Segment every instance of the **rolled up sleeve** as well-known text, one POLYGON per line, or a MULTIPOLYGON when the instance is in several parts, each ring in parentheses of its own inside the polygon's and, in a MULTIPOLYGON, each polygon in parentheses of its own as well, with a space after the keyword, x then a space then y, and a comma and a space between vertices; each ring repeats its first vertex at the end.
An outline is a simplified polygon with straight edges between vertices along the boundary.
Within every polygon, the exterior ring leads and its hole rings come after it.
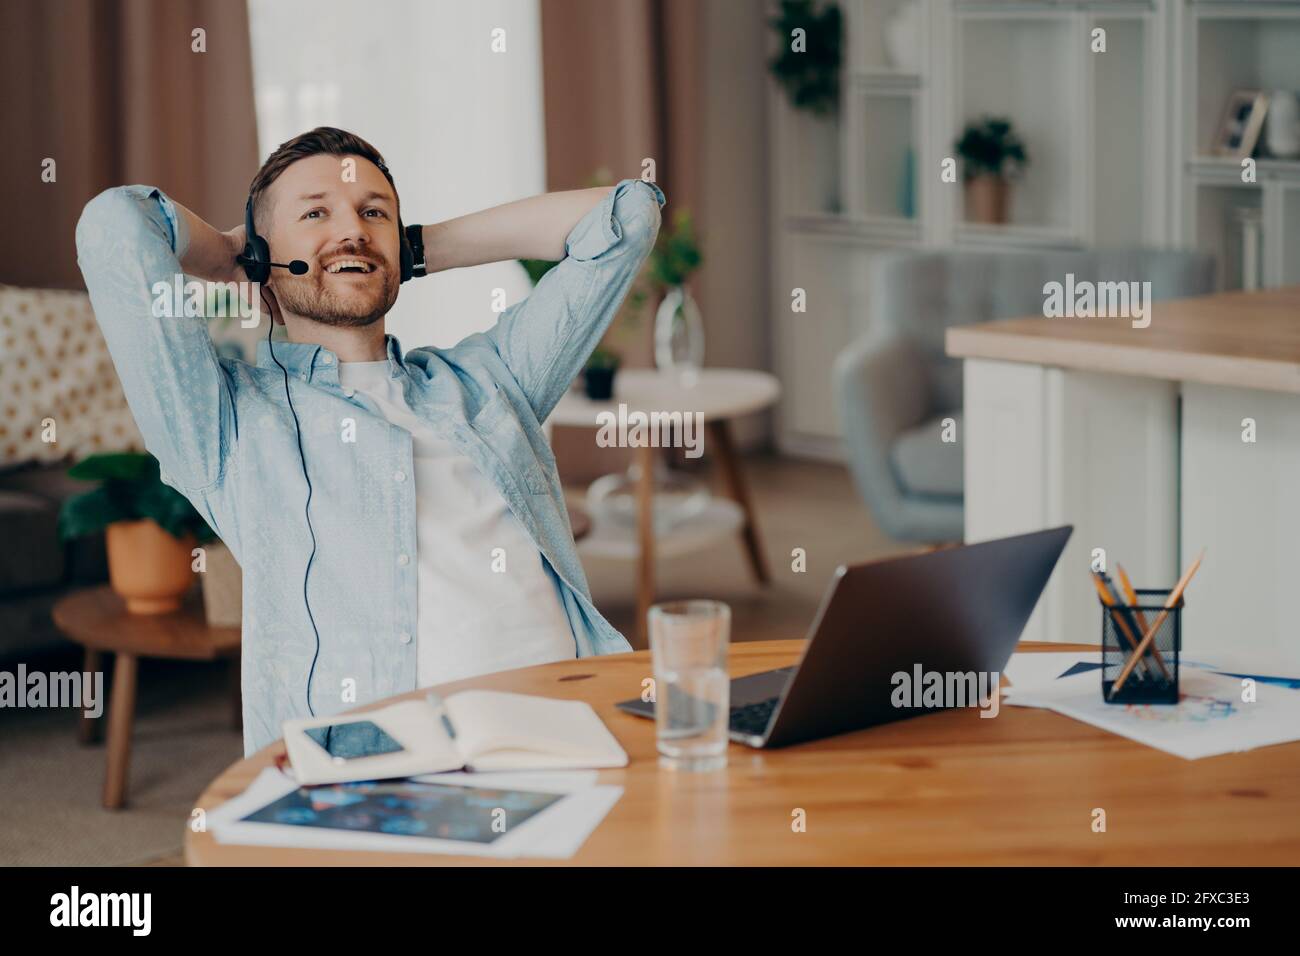
POLYGON ((566 257, 542 278, 529 297, 507 309, 486 335, 522 389, 539 421, 546 418, 585 364, 607 330, 657 238, 665 196, 656 184, 638 179, 624 179, 573 227, 565 241, 566 257))
POLYGON ((149 451, 158 458, 167 482, 185 493, 198 492, 220 481, 235 433, 233 394, 202 317, 179 315, 156 316, 153 308, 161 287, 171 290, 176 282, 185 282, 180 260, 190 242, 184 219, 160 190, 146 186, 122 186, 105 191, 88 202, 76 227, 78 258, 97 320, 102 330, 129 405, 149 451))

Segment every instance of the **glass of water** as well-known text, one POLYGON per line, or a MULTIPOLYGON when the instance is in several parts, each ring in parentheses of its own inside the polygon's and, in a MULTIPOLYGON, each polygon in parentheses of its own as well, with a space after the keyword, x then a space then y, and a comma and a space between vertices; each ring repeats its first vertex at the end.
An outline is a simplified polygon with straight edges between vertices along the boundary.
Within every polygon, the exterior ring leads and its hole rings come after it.
POLYGON ((656 699, 655 710, 660 766, 676 770, 709 771, 724 768, 727 762, 730 684, 726 659, 730 629, 730 608, 724 603, 703 599, 656 604, 649 609, 649 634, 656 699))

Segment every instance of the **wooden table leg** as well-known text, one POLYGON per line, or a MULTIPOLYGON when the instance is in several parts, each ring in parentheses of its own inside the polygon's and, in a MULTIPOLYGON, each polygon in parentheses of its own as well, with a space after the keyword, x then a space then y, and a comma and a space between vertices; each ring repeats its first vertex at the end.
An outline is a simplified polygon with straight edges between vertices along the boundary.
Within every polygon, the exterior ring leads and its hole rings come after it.
MULTIPOLYGON (((84 746, 99 743, 102 724, 101 718, 85 716, 84 709, 79 724, 79 740, 84 746)), ((84 672, 93 681, 94 675, 100 671, 103 664, 103 659, 101 651, 88 647, 85 649, 84 664, 84 672)), ((103 702, 100 703, 102 717, 103 702)))
POLYGON ((741 507, 744 517, 742 529, 750 565, 755 577, 760 584, 765 585, 770 582, 770 575, 758 532, 756 517, 733 442, 728 421, 724 419, 715 419, 707 423, 708 433, 716 451, 729 497, 741 507))
POLYGON ((138 664, 136 655, 117 652, 109 712, 107 765, 103 799, 105 809, 120 809, 125 803, 134 711, 136 699, 138 664))
POLYGON ((646 446, 636 450, 640 473, 637 489, 639 550, 638 562, 637 617, 636 636, 638 649, 645 649, 648 645, 648 610, 654 599, 655 591, 655 550, 653 513, 654 457, 656 449, 646 446))

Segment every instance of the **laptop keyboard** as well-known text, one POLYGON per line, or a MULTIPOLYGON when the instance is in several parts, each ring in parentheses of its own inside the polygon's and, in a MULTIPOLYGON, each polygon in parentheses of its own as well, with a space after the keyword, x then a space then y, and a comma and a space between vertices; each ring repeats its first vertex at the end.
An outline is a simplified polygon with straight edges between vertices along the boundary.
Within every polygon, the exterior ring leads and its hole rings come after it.
POLYGON ((780 699, 778 695, 763 701, 743 706, 731 708, 729 723, 730 730, 744 734, 761 735, 765 732, 774 710, 780 699))

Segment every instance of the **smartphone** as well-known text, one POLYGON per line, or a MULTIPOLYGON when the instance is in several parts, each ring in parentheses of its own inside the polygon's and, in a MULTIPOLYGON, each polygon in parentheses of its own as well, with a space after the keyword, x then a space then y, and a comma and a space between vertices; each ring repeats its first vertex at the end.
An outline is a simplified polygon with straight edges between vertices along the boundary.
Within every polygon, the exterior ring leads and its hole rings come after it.
POLYGON ((331 724, 307 729, 303 732, 337 762, 401 752, 405 749, 398 741, 371 720, 361 720, 331 724))

